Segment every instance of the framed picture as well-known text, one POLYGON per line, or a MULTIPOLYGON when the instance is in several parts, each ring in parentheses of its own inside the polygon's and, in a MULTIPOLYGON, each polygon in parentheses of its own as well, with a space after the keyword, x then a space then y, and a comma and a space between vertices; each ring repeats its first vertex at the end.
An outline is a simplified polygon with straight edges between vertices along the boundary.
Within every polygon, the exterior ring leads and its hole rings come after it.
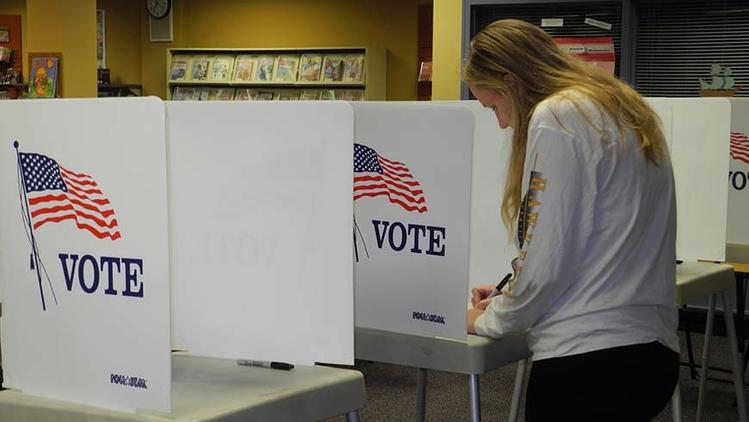
POLYGON ((29 76, 28 81, 29 85, 28 94, 28 98, 47 98, 62 97, 61 81, 62 75, 62 68, 61 63, 62 57, 62 53, 29 53, 29 76))
POLYGON ((0 43, 9 43, 10 41, 10 29, 5 27, 0 27, 0 43))
POLYGON ((106 68, 106 54, 105 39, 106 35, 105 30, 105 11, 97 8, 96 13, 96 28, 97 50, 97 69, 106 68))

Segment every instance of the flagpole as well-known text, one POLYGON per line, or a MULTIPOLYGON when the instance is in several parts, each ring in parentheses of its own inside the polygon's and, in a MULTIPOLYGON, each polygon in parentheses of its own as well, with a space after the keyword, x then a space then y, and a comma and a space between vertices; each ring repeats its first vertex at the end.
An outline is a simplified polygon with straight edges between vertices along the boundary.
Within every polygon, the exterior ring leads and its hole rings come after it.
POLYGON ((38 282, 43 310, 46 311, 46 304, 44 299, 42 281, 39 266, 39 258, 36 246, 33 227, 29 210, 26 192, 26 183, 24 174, 22 170, 22 165, 20 157, 19 146, 18 141, 14 141, 13 145, 17 154, 17 161, 19 174, 22 182, 21 185, 23 196, 23 202, 22 206, 25 210, 27 215, 30 234, 35 267, 37 274, 38 282))
POLYGON ((356 262, 358 262, 359 261, 358 256, 358 249, 356 241, 357 238, 356 233, 358 232, 359 234, 362 238, 362 242, 366 256, 369 258, 369 255, 367 247, 365 241, 357 223, 356 220, 355 213, 353 218, 354 224, 354 244, 356 256, 356 262))

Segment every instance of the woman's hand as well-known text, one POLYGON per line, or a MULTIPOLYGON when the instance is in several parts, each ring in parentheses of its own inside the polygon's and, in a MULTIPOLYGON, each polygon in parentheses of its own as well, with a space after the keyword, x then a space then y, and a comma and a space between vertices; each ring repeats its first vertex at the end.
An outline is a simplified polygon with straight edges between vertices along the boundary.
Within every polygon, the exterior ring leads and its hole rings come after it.
POLYGON ((471 303, 474 308, 484 311, 491 301, 488 297, 494 291, 495 287, 492 285, 481 285, 483 286, 478 286, 471 289, 471 303))
POLYGON ((484 311, 476 308, 468 309, 467 316, 467 332, 470 334, 475 334, 475 321, 484 311))

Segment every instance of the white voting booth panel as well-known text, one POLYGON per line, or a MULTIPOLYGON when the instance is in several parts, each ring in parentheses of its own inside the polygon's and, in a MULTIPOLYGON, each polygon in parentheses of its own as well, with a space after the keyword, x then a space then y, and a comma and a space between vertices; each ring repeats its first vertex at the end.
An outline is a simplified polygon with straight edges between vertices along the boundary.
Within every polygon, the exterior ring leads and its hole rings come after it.
POLYGON ((728 157, 731 110, 729 101, 725 99, 676 98, 647 98, 648 102, 655 110, 661 119, 669 147, 674 171, 677 205, 677 258, 686 261, 694 261, 700 259, 722 261, 725 256, 728 192, 725 180, 729 165, 728 157))
POLYGON ((500 129, 495 114, 489 109, 484 107, 477 101, 442 101, 429 104, 465 107, 472 113, 474 119, 472 161, 469 266, 469 288, 485 284, 496 284, 506 274, 512 272, 511 261, 518 255, 510 234, 502 222, 500 210, 512 140, 512 129, 500 129))
POLYGON ((473 118, 465 108, 401 103, 354 103, 355 121, 355 222, 356 326, 423 336, 466 340, 466 294, 468 271, 471 165, 473 118))
POLYGON ((727 242, 732 244, 749 245, 749 99, 743 98, 730 98, 731 110, 730 161, 729 182, 728 211, 728 221, 727 242))
POLYGON ((133 99, 21 101, 0 102, 0 289, 3 293, 2 338, 3 386, 38 396, 128 411, 139 409, 170 411, 171 375, 169 332, 169 284, 165 124, 163 103, 153 98, 133 99))
POLYGON ((471 229, 469 287, 486 284, 497 284, 505 274, 512 272, 511 262, 518 254, 510 234, 501 220, 501 204, 506 178, 506 173, 512 140, 512 131, 501 129, 493 112, 476 101, 466 101, 465 105, 473 112, 475 125, 474 130, 471 206, 471 229))
POLYGON ((353 112, 350 105, 343 103, 170 102, 166 104, 168 121, 171 250, 173 281, 173 347, 206 356, 313 364, 319 362, 353 364, 353 267, 351 178, 352 166, 353 112))

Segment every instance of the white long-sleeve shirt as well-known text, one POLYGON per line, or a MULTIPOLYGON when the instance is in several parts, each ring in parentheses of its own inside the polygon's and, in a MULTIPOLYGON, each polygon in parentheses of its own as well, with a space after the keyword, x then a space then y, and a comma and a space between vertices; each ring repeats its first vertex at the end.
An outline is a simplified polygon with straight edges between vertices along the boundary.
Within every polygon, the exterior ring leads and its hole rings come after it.
POLYGON ((657 166, 647 160, 633 131, 627 129, 620 131, 607 113, 601 111, 583 94, 568 90, 567 95, 577 98, 577 106, 567 98, 558 95, 539 103, 530 121, 523 180, 524 192, 516 241, 520 255, 514 260, 515 278, 503 295, 495 298, 475 323, 476 333, 493 337, 529 329, 529 345, 535 360, 578 354, 613 347, 657 341, 678 352, 677 322, 678 316, 675 301, 675 234, 676 217, 673 175, 668 153, 664 154, 657 166))

